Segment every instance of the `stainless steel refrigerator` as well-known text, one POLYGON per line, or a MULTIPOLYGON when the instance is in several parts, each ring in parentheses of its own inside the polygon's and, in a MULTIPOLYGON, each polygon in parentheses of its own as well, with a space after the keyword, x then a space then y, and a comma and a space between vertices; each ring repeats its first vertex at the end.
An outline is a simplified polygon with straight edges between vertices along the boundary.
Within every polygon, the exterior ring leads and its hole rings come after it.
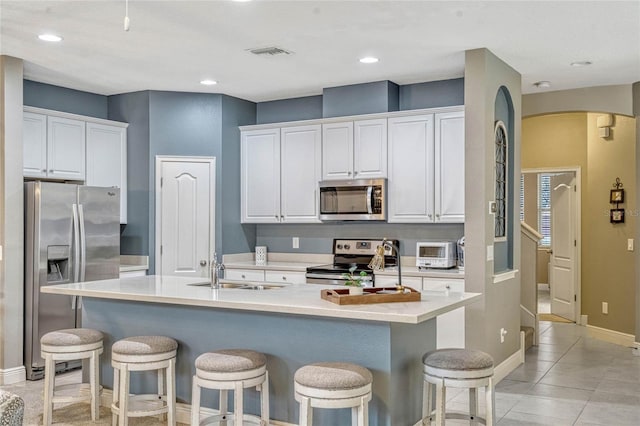
MULTIPOLYGON (((92 187, 70 184, 34 181, 25 183, 25 361, 27 377, 30 381, 44 377, 44 361, 40 355, 40 338, 48 332, 60 329, 80 327, 80 314, 76 297, 41 293, 39 288, 49 285, 117 278, 119 274, 120 237, 119 212, 119 188, 92 187)), ((59 371, 79 366, 79 364, 62 363, 56 366, 59 371)))

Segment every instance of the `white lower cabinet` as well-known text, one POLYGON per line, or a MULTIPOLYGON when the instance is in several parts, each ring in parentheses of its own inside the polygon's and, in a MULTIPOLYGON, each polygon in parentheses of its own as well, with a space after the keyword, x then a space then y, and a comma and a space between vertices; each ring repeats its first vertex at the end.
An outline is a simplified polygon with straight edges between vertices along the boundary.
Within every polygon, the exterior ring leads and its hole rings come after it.
POLYGON ((227 268, 225 271, 225 279, 241 281, 250 281, 284 283, 302 284, 306 283, 306 272, 255 269, 243 269, 227 268))
MULTIPOLYGON (((462 307, 438 316, 436 319, 437 325, 437 349, 446 348, 465 348, 465 308, 462 307)), ((403 285, 427 292, 464 292, 464 279, 460 278, 445 279, 441 278, 415 277, 407 276, 402 278, 403 285)), ((375 280, 376 287, 385 287, 394 286, 397 282, 397 276, 385 275, 376 275, 375 280)))
POLYGON ((137 270, 133 271, 123 271, 119 273, 119 278, 138 277, 147 275, 147 271, 145 270, 137 270))
POLYGON ((270 282, 285 283, 306 284, 306 272, 301 272, 281 271, 265 270, 265 281, 270 282))

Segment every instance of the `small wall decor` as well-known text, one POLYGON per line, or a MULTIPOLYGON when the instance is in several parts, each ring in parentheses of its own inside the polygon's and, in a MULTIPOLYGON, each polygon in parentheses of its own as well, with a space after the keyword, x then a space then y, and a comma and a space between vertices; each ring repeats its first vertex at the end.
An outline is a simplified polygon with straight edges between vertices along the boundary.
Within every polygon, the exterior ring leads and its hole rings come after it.
POLYGON ((624 213, 624 209, 619 209, 619 204, 624 203, 624 192, 623 185, 618 176, 613 186, 614 189, 610 190, 610 203, 616 205, 616 208, 610 210, 610 223, 624 223, 625 214, 624 213))
POLYGON ((623 209, 611 209, 610 212, 610 223, 624 223, 625 215, 625 210, 623 209))

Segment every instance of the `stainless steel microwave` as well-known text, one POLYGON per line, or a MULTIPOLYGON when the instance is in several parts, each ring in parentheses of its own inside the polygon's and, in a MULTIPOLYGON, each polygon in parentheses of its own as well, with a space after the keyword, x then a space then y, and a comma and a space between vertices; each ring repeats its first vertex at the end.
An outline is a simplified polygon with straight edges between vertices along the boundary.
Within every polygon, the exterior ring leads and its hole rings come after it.
POLYGON ((356 179, 352 180, 346 180, 324 181, 319 183, 319 193, 320 219, 325 221, 362 220, 376 220, 381 221, 386 220, 386 179, 356 179))

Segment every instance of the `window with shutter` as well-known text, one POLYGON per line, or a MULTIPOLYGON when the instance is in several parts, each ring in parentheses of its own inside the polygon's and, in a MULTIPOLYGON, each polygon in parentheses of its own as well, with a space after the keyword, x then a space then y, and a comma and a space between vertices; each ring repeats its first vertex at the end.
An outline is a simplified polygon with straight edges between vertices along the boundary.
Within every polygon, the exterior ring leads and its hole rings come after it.
POLYGON ((551 190, 550 186, 551 182, 551 174, 538 174, 538 231, 543 237, 540 241, 539 245, 545 247, 551 247, 551 190))

